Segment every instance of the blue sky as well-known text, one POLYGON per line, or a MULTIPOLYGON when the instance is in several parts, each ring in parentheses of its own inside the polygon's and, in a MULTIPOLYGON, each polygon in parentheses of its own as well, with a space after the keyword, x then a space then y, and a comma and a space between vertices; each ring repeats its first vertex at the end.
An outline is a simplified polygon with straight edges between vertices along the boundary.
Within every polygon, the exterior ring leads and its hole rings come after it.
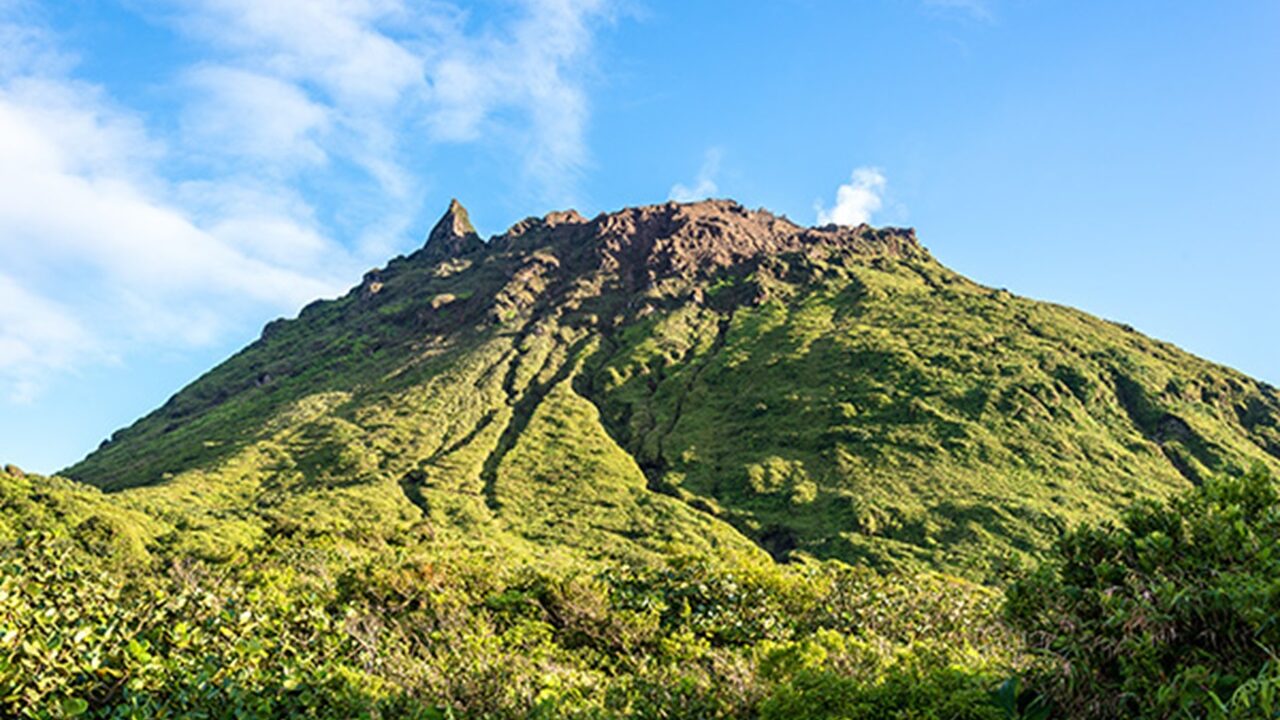
POLYGON ((404 0, 126 0, 85 3, 0 0, 0 460, 47 473, 69 464, 256 336, 264 322, 355 284, 364 271, 417 246, 452 195, 464 201, 482 233, 495 234, 520 218, 570 206, 589 213, 675 198, 726 196, 809 223, 828 220, 914 226, 938 259, 982 283, 1089 310, 1271 382, 1280 384, 1280 330, 1275 289, 1280 248, 1280 4, 1273 2, 1077 2, 1038 0, 780 0, 768 2, 625 0, 511 0, 458 4, 404 0))

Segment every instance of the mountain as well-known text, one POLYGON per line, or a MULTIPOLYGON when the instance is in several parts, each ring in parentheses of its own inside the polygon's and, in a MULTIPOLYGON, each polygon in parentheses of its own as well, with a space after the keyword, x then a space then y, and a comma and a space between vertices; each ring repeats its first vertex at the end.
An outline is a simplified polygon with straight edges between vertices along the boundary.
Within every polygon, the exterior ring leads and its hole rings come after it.
POLYGON ((632 208, 587 219, 570 210, 527 220, 484 242, 460 205, 454 201, 420 250, 373 271, 342 298, 307 305, 296 319, 270 322, 260 338, 62 473, 110 493, 114 507, 149 520, 131 525, 141 544, 218 557, 277 537, 354 538, 365 544, 419 542, 555 562, 642 560, 676 548, 712 554, 828 557, 883 566, 921 564, 988 578, 1047 547, 1066 525, 1112 517, 1136 499, 1165 497, 1215 474, 1239 474, 1254 463, 1280 470, 1280 393, 1273 387, 1086 313, 982 286, 942 266, 908 229, 798 225, 771 213, 717 200, 632 208))

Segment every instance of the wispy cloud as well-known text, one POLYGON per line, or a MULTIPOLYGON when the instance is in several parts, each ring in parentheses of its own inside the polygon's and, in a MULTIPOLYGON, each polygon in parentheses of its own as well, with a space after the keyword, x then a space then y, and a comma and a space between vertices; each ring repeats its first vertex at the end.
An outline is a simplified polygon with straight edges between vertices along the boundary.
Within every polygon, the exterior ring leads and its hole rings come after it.
POLYGON ((333 292, 342 285, 339 269, 357 267, 343 248, 290 215, 262 208, 255 215, 221 214, 203 221, 179 203, 180 190, 154 171, 165 155, 163 145, 147 134, 136 119, 104 102, 97 88, 67 80, 20 78, 0 86, 0 267, 4 267, 4 347, 0 360, 0 382, 7 381, 29 396, 48 371, 64 370, 77 363, 102 361, 132 343, 180 346, 210 342, 251 308, 294 309, 309 298, 333 292), (282 258, 275 249, 308 236, 313 251, 282 258), (237 241, 236 230, 247 225, 254 229, 253 242, 237 241))
POLYGON ((193 146, 208 147, 203 141, 216 136, 227 149, 247 155, 279 173, 297 170, 302 163, 337 157, 362 171, 378 185, 376 191, 402 200, 412 196, 415 179, 400 163, 399 138, 415 109, 419 114, 428 91, 425 56, 411 48, 411 41, 427 44, 422 34, 437 24, 433 15, 415 14, 399 1, 359 0, 191 0, 173 24, 208 49, 209 59, 185 75, 193 94, 184 125, 193 146))
POLYGON ((925 7, 936 11, 957 13, 971 19, 983 22, 991 22, 995 18, 990 0, 922 0, 925 7))
POLYGON ((835 205, 827 210, 820 201, 815 206, 819 225, 833 224, 849 226, 853 226, 868 222, 874 213, 881 208, 886 179, 878 168, 870 167, 862 167, 854 170, 849 183, 843 184, 837 188, 835 205))
POLYGON ((311 121, 310 111, 299 118, 298 110, 323 110, 322 122, 332 130, 330 139, 383 183, 385 190, 405 194, 412 179, 396 160, 397 147, 419 117, 425 122, 427 136, 413 140, 454 143, 484 141, 505 143, 503 150, 521 158, 524 182, 545 200, 569 201, 587 156, 585 135, 590 109, 583 83, 589 73, 594 21, 610 17, 607 0, 522 0, 508 16, 476 28, 470 14, 448 4, 418 5, 395 0, 195 0, 195 12, 178 19, 181 28, 225 54, 232 68, 205 69, 198 79, 249 78, 249 83, 216 82, 214 87, 229 106, 256 106, 273 95, 263 95, 266 81, 288 85, 293 119, 311 121))
POLYGON ((71 310, 25 289, 12 277, 0 272, 0 381, 6 398, 13 402, 25 404, 35 399, 48 372, 67 369, 97 352, 92 334, 75 318, 71 310))
POLYGON ((263 161, 272 166, 316 165, 325 161, 329 155, 321 145, 321 135, 331 128, 332 119, 328 109, 313 101, 296 85, 260 73, 223 66, 200 66, 191 70, 185 77, 196 98, 187 105, 182 121, 183 128, 195 147, 215 148, 217 155, 233 162, 263 161))
POLYGON ((407 89, 424 84, 424 60, 410 48, 390 35, 388 27, 427 30, 435 21, 434 16, 415 13, 403 3, 396 0, 194 0, 186 5, 193 11, 178 17, 178 21, 194 34, 236 54, 243 61, 282 77, 309 83, 339 106, 367 105, 372 111, 396 103, 407 89), (427 27, 414 28, 417 23, 427 27))
POLYGON ((718 148, 710 148, 705 153, 703 162, 692 187, 679 183, 674 184, 669 192, 669 199, 679 202, 690 202, 708 198, 719 192, 716 180, 722 159, 722 151, 718 148))
POLYGON ((64 52, 55 33, 39 25, 21 0, 0 0, 0 397, 31 399, 55 374, 157 348, 182 348, 216 341, 228 332, 339 291, 402 244, 414 226, 430 176, 410 160, 433 143, 484 143, 522 159, 521 182, 532 194, 568 198, 587 158, 585 138, 593 23, 608 16, 608 0, 531 0, 481 26, 451 4, 385 0, 190 0, 171 7, 161 20, 201 49, 199 63, 175 69, 170 89, 181 106, 175 117, 159 118, 119 104, 109 88, 79 80, 74 52, 64 52), (352 198, 335 211, 334 196, 352 198))
POLYGON ((442 140, 465 141, 489 134, 519 137, 530 143, 524 153, 524 174, 540 186, 543 197, 559 202, 572 200, 572 188, 587 158, 585 136, 589 107, 583 84, 587 58, 592 48, 591 20, 608 17, 610 5, 603 0, 527 0, 523 12, 503 34, 488 32, 472 42, 461 29, 466 16, 454 17, 454 32, 448 34, 441 52, 432 54, 428 65, 431 82, 429 117, 431 131, 442 140), (509 113, 514 113, 518 123, 512 127, 509 113))

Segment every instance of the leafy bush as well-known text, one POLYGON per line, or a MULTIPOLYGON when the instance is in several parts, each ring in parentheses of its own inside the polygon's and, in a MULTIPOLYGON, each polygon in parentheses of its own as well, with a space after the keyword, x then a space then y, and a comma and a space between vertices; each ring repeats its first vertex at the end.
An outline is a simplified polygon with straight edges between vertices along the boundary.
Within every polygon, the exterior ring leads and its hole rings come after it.
POLYGON ((990 690, 1017 665, 1016 648, 998 622, 998 595, 944 576, 894 577, 834 564, 726 568, 700 559, 677 559, 661 567, 616 567, 597 574, 550 575, 530 568, 497 568, 461 555, 449 558, 376 556, 351 566, 345 558, 290 544, 216 564, 176 562, 164 570, 122 569, 93 557, 83 539, 44 529, 27 532, 0 552, 0 715, 23 717, 386 717, 455 718, 884 717, 998 717, 990 690))
POLYGON ((1053 661, 1039 683, 1067 716, 1084 718, 1255 717, 1275 717, 1277 681, 1275 654, 1280 646, 1280 494, 1268 473, 1259 467, 1241 477, 1216 478, 1168 503, 1138 502, 1124 515, 1121 523, 1082 527, 1066 534, 1058 545, 1055 560, 1010 589, 1007 608, 1012 622, 1027 632, 1031 645, 1053 661))
POLYGON ((20 717, 184 717, 192 714, 222 717, 363 716, 396 702, 390 687, 355 663, 354 638, 341 631, 343 620, 306 593, 271 592, 271 587, 221 581, 190 568, 179 568, 165 577, 140 577, 129 583, 120 574, 96 570, 71 541, 46 534, 30 534, 3 553, 3 575, 0 579, 0 713, 20 717))

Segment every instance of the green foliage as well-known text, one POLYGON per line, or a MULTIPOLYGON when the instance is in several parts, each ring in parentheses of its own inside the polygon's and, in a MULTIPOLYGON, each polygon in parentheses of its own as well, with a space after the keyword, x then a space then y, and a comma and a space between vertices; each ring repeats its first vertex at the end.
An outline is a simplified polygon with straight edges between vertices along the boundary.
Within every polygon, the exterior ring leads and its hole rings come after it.
POLYGON ((1208 709, 1208 715, 1215 720, 1271 720, 1280 715, 1280 664, 1273 658, 1264 664, 1257 675, 1240 683, 1226 701, 1214 695, 1210 696, 1211 704, 1208 709))
POLYGON ((784 568, 766 564, 730 568, 690 557, 660 567, 617 567, 594 574, 550 574, 530 568, 503 568, 462 557, 375 558, 351 567, 341 556, 288 545, 214 565, 183 561, 161 571, 123 573, 106 569, 75 540, 31 530, 2 551, 0 589, 0 715, 23 717, 263 717, 576 718, 654 717, 860 717, 851 713, 891 708, 904 718, 939 711, 958 717, 998 717, 991 689, 1021 662, 1011 636, 999 626, 998 595, 952 578, 885 576, 832 564, 784 568), (796 715, 800 706, 828 708, 822 714, 796 715))
POLYGON ((352 661, 357 647, 350 636, 338 631, 344 619, 311 602, 309 594, 284 593, 271 584, 229 584, 189 568, 178 568, 166 579, 143 577, 127 583, 121 575, 95 570, 72 543, 33 533, 4 552, 0 596, 0 706, 7 717, 185 717, 194 714, 221 717, 363 716, 396 703, 384 684, 352 661))
POLYGON ((1280 469, 1280 397, 1273 388, 1087 314, 986 289, 938 265, 907 231, 801 229, 783 219, 716 202, 635 210, 586 221, 571 215, 523 222, 487 246, 398 257, 339 300, 312 303, 66 471, 74 481, 0 472, 0 714, 36 717, 609 717, 1044 718, 1048 698, 1070 717, 1274 717, 1279 680, 1276 494, 1265 474, 1280 469), (1068 526, 1087 523, 1058 541, 1052 562, 1013 586, 1005 620, 1000 589, 1047 553, 1068 526))
POLYGON ((1274 654, 1280 646, 1280 532, 1280 495, 1269 473, 1259 466, 1244 476, 1216 478, 1167 503, 1137 502, 1117 524, 1081 527, 1068 533, 1059 543, 1052 563, 1009 590, 1010 619, 1027 632, 1032 644, 1055 662, 1040 682, 1071 717, 1275 717, 1277 685, 1274 654))
POLYGON ((296 319, 269 324, 262 337, 74 466, 68 475, 117 493, 116 503, 155 521, 138 539, 146 551, 224 559, 288 536, 348 545, 356 554, 386 545, 446 544, 467 552, 514 554, 563 566, 652 562, 672 549, 723 555, 766 551, 780 560, 804 556, 891 567, 939 569, 1000 583, 1049 547, 1065 525, 1111 517, 1134 499, 1160 500, 1209 475, 1238 472, 1255 460, 1280 470, 1280 397, 1253 380, 1083 313, 986 289, 941 266, 901 231, 860 229, 818 236, 773 218, 715 204, 682 210, 646 209, 652 223, 641 229, 632 210, 583 224, 527 220, 487 246, 455 257, 428 252, 396 259, 338 300, 311 304, 296 319))
POLYGON ((838 672, 819 670, 804 671, 763 704, 760 717, 764 720, 802 719, 861 720, 931 718, 963 720, 996 720, 1003 717, 999 708, 990 701, 990 687, 995 680, 991 675, 935 665, 910 653, 877 673, 864 678, 848 676, 838 672), (917 664, 931 664, 928 669, 920 669, 917 664))
POLYGON ((795 257, 773 261, 770 298, 761 303, 728 308, 691 307, 648 318, 619 337, 615 351, 598 359, 593 395, 612 434, 672 493, 725 519, 779 557, 797 553, 877 564, 939 567, 996 582, 1008 575, 1007 566, 1035 558, 1067 524, 1114 515, 1133 498, 1161 499, 1206 474, 1239 470, 1255 460, 1280 467, 1256 434, 1277 415, 1249 429, 1236 421, 1243 396, 1270 397, 1265 389, 1173 349, 1069 309, 994 294, 929 261, 824 262, 795 257))

